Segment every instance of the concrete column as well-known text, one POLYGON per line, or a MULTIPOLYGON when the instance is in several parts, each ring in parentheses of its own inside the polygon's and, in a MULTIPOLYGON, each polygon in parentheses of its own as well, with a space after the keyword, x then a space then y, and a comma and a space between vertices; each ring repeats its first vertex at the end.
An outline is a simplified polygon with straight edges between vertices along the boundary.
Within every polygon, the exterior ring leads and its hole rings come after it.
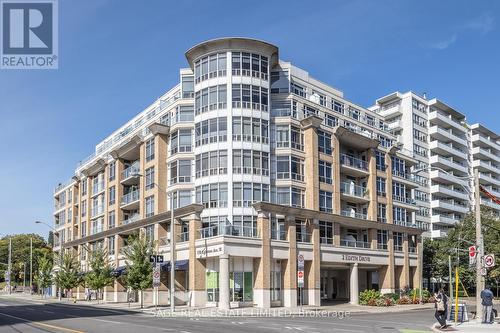
POLYGON ((355 263, 350 265, 350 303, 354 305, 358 305, 359 303, 359 289, 358 270, 358 263, 355 263))
POLYGON ((201 221, 197 215, 194 215, 189 218, 189 276, 189 284, 188 288, 190 293, 189 306, 196 307, 204 306, 206 303, 206 288, 205 281, 206 273, 205 260, 196 258, 196 239, 200 238, 199 230, 201 227, 201 221))
POLYGON ((369 174, 367 184, 367 188, 370 201, 368 207, 368 219, 375 221, 377 220, 377 202, 376 181, 377 175, 375 149, 370 148, 367 154, 368 166, 369 174))
POLYGON ((315 219, 311 220, 312 228, 313 257, 313 259, 311 262, 311 266, 308 273, 307 280, 308 300, 308 304, 310 305, 321 306, 320 274, 320 245, 319 224, 319 220, 315 219))
POLYGON ((319 210, 319 187, 318 164, 319 157, 318 144, 318 138, 316 130, 317 126, 321 123, 321 119, 317 117, 313 116, 302 120, 302 123, 304 135, 305 159, 304 171, 305 173, 304 178, 306 186, 305 201, 305 208, 316 210, 319 210))
POLYGON ((379 270, 379 282, 381 285, 381 289, 380 287, 382 293, 391 293, 395 291, 395 271, 394 248, 394 243, 393 238, 392 231, 388 231, 388 240, 387 244, 388 248, 388 265, 382 266, 379 270))
POLYGON ((254 300, 258 307, 265 308, 270 308, 271 304, 270 285, 271 250, 270 243, 270 224, 268 215, 260 211, 257 220, 258 235, 262 239, 261 256, 262 257, 254 259, 254 271, 256 272, 253 291, 254 295, 254 300))
POLYGON ((338 137, 335 135, 332 136, 333 160, 332 168, 333 186, 333 213, 338 215, 341 214, 340 184, 341 175, 340 168, 341 170, 340 157, 340 143, 338 137))
POLYGON ((340 245, 341 236, 340 233, 340 224, 336 222, 333 222, 333 229, 334 233, 333 238, 333 242, 334 246, 335 246, 339 247, 340 245))
POLYGON ((287 239, 289 243, 288 258, 282 269, 283 273, 284 289, 283 298, 283 303, 285 307, 297 307, 297 256, 296 233, 296 228, 295 221, 294 217, 288 217, 286 221, 287 229, 287 239))
POLYGON ((370 244, 370 248, 373 250, 377 250, 378 248, 377 229, 371 228, 369 229, 368 230, 368 236, 370 244))
POLYGON ((394 223, 393 212, 393 199, 392 166, 392 162, 391 157, 389 154, 385 154, 385 160, 387 168, 386 169, 387 178, 386 179, 386 196, 387 200, 386 209, 386 215, 387 223, 393 224, 394 223))
POLYGON ((422 278, 422 263, 423 253, 422 240, 421 236, 417 236, 417 242, 416 246, 417 250, 417 265, 414 271, 413 280, 413 288, 421 288, 422 278))
POLYGON ((229 266, 229 254, 221 254, 219 257, 219 302, 218 307, 221 309, 230 309, 230 305, 229 298, 230 300, 229 266))

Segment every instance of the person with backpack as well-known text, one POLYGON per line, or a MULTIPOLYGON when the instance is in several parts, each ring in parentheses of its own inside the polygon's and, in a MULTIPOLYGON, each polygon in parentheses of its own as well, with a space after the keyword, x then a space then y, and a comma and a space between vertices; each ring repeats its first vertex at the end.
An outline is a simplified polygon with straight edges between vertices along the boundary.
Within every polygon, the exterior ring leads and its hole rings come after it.
POLYGON ((435 304, 435 317, 439 323, 441 329, 445 329, 447 326, 446 322, 447 314, 447 305, 448 299, 446 295, 445 296, 444 291, 441 287, 436 295, 434 296, 436 301, 435 304))
POLYGON ((489 324, 493 323, 492 313, 493 301, 494 296, 491 290, 487 287, 483 290, 482 289, 480 296, 482 300, 481 305, 483 306, 483 310, 484 316, 482 319, 482 323, 486 323, 489 324))

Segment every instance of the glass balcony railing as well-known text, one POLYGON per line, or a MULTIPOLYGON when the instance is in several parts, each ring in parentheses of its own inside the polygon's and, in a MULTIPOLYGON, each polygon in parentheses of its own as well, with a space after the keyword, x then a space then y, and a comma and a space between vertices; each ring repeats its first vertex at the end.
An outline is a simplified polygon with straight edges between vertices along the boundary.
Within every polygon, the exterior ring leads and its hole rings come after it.
POLYGON ((413 182, 418 183, 418 181, 415 175, 408 172, 403 172, 396 170, 392 170, 392 174, 397 177, 405 179, 413 182))
POLYGON ((345 166, 352 167, 361 170, 367 171, 368 169, 368 165, 366 161, 350 156, 345 154, 341 154, 340 159, 340 163, 345 166))
POLYGON ((242 237, 257 238, 257 228, 250 226, 239 226, 229 224, 225 225, 216 225, 203 228, 199 229, 200 234, 202 238, 207 238, 219 236, 229 236, 242 237))
POLYGON ((122 171, 122 179, 126 179, 130 177, 137 176, 140 174, 140 165, 138 161, 136 161, 125 169, 125 170, 122 171))
POLYGON ((128 217, 128 218, 123 220, 123 225, 124 225, 138 221, 140 219, 140 215, 139 214, 135 214, 128 217))
POLYGON ((121 205, 126 205, 139 200, 139 191, 137 190, 135 190, 131 192, 122 196, 121 201, 121 205))
POLYGON ((91 208, 91 216, 92 218, 102 214, 104 213, 104 205, 100 204, 102 205, 98 205, 91 208))
POLYGON ((104 189, 104 181, 99 181, 101 182, 94 183, 92 186, 92 193, 95 194, 102 192, 104 189))
POLYGON ((355 184, 343 182, 339 185, 341 185, 341 193, 362 198, 366 196, 367 190, 366 188, 355 184))
POLYGON ((365 248, 370 248, 369 242, 351 240, 343 239, 341 239, 340 243, 341 243, 340 245, 344 247, 365 248))
POLYGON ((416 205, 416 203, 415 199, 407 197, 401 196, 393 195, 393 199, 394 201, 406 204, 412 205, 416 205))
POLYGON ((350 217, 354 218, 363 219, 367 219, 367 215, 365 214, 354 211, 348 210, 342 210, 341 213, 342 216, 350 217))

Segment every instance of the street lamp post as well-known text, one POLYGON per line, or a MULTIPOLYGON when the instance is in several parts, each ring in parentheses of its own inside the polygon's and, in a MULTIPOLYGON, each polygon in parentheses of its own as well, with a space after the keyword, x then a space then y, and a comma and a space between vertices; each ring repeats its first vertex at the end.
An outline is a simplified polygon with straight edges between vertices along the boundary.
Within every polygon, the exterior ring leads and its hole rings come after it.
POLYGON ((10 296, 12 287, 11 286, 11 282, 12 258, 12 237, 9 236, 9 246, 8 265, 8 277, 9 281, 8 286, 8 292, 10 296))

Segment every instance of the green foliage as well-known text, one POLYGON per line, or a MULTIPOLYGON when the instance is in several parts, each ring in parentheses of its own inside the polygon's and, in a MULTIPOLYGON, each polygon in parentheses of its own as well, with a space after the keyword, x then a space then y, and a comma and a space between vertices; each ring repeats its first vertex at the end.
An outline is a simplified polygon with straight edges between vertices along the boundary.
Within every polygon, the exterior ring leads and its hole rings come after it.
POLYGON ((38 269, 37 273, 34 277, 35 281, 40 289, 43 290, 51 286, 52 282, 52 275, 53 265, 52 258, 47 254, 38 259, 38 269))
POLYGON ((82 282, 80 276, 79 263, 76 256, 69 252, 65 252, 62 256, 58 256, 58 266, 55 276, 55 282, 61 289, 65 290, 69 290, 78 286, 82 282))
POLYGON ((378 300, 382 295, 381 295, 380 291, 379 291, 372 289, 368 289, 361 292, 360 291, 359 298, 359 303, 362 305, 368 305, 369 303, 373 303, 374 300, 378 300))
POLYGON ((125 278, 125 282, 127 286, 134 290, 144 290, 152 287, 152 266, 149 260, 149 255, 153 253, 151 243, 149 243, 143 235, 134 235, 129 237, 129 245, 125 250, 127 273, 125 278))
MULTIPOLYGON (((469 267, 469 261, 467 253, 460 251, 454 249, 466 250, 476 239, 475 224, 475 214, 472 212, 465 216, 463 220, 458 223, 455 228, 449 230, 447 238, 433 240, 427 239, 424 242, 423 271, 424 279, 430 280, 432 278, 446 282, 448 281, 449 272, 448 263, 448 256, 451 256, 452 263, 453 277, 455 275, 454 268, 458 261, 460 279, 470 295, 475 289, 475 267, 469 267)), ((489 208, 481 207, 481 215, 482 227, 485 251, 485 254, 491 253, 500 254, 500 221, 489 208)), ((486 278, 487 283, 495 285, 500 282, 500 264, 494 268, 488 270, 488 274, 486 278)))
MULTIPOLYGON (((35 281, 35 276, 38 269, 39 258, 52 253, 52 249, 39 234, 18 234, 5 236, 0 241, 0 262, 7 263, 9 242, 9 238, 12 237, 12 275, 11 273, 12 284, 23 284, 24 264, 26 264, 26 280, 29 281, 30 249, 30 238, 32 239, 33 245, 33 278, 35 281)), ((0 281, 4 281, 6 266, 4 265, 0 265, 0 281)))
MULTIPOLYGON (((412 289, 408 294, 408 297, 412 299, 416 298, 419 299, 420 297, 420 289, 418 288, 414 288, 416 289, 412 289)), ((424 300, 428 300, 431 296, 431 294, 427 289, 423 289, 422 292, 422 297, 424 300)))
POLYGON ((395 302, 399 299, 399 294, 397 293, 387 293, 382 295, 386 298, 388 298, 392 300, 395 302))
POLYGON ((112 276, 113 269, 110 264, 108 255, 107 251, 104 250, 99 247, 90 253, 90 258, 89 263, 90 267, 90 271, 86 274, 84 279, 87 286, 90 288, 99 292, 104 288, 112 284, 115 278, 112 276))

